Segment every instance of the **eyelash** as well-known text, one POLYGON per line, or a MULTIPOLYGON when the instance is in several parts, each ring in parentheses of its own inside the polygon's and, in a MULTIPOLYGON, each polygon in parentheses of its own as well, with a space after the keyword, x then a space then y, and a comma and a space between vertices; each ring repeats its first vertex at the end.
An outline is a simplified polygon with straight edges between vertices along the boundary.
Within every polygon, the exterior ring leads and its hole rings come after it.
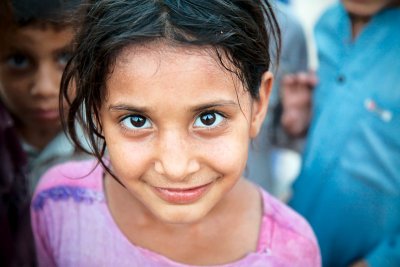
MULTIPOLYGON (((196 115, 194 119, 193 126, 196 130, 200 130, 211 131, 218 128, 223 127, 229 118, 226 114, 220 111, 214 110, 205 110, 207 111, 203 111, 197 115, 196 115), (198 127, 194 126, 195 122, 203 116, 208 114, 215 114, 222 117, 220 122, 216 125, 207 127, 207 126, 202 127, 198 127)), ((152 127, 153 123, 147 116, 139 114, 128 114, 130 115, 123 116, 119 121, 119 123, 124 134, 130 133, 132 134, 136 134, 142 131, 151 128, 149 127, 143 128, 127 127, 124 123, 125 120, 136 116, 145 118, 147 124, 147 122, 151 124, 152 127)))

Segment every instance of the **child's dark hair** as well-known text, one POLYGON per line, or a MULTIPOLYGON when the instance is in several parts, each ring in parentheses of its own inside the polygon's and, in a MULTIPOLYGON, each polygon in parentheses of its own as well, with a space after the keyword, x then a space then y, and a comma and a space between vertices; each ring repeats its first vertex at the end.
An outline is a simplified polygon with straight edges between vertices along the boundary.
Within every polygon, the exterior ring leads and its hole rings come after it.
POLYGON ((83 14, 80 31, 77 36, 75 50, 71 59, 67 65, 61 83, 60 106, 63 110, 63 100, 67 101, 69 110, 67 117, 63 119, 64 126, 75 144, 85 150, 79 139, 75 123, 77 118, 81 125, 94 155, 105 168, 109 171, 102 158, 105 152, 106 146, 99 117, 99 111, 106 96, 106 82, 113 68, 116 58, 124 47, 157 41, 165 41, 172 45, 183 46, 212 47, 219 59, 219 64, 238 77, 254 99, 259 97, 258 90, 262 74, 271 68, 271 45, 279 55, 280 45, 280 32, 270 2, 260 0, 209 0, 205 1, 191 0, 101 0, 99 1, 89 1, 83 14))
POLYGON ((3 21, 4 18, 8 19, 8 23, 12 23, 20 27, 31 25, 35 23, 49 23, 58 26, 62 26, 72 24, 73 15, 81 4, 81 0, 6 0, 2 0, 0 8, 0 17, 3 21))

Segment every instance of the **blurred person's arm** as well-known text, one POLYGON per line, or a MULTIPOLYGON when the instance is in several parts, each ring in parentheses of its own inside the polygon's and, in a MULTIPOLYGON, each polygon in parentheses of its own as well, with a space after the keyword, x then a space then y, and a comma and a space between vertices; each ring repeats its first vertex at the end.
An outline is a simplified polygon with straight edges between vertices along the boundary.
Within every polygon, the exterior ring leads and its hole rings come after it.
POLYGON ((307 72, 299 72, 301 73, 289 74, 282 79, 281 87, 282 93, 282 104, 283 110, 281 120, 282 126, 286 133, 293 137, 302 137, 306 135, 310 122, 312 114, 312 90, 317 83, 317 78, 313 72, 305 73, 307 72))

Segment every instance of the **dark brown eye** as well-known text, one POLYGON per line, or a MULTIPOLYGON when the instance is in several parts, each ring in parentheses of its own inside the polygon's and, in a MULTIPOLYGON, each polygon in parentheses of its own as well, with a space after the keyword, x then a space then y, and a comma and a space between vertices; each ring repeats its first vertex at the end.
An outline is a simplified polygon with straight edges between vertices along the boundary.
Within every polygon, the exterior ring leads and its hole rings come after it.
POLYGON ((216 120, 216 114, 214 113, 209 113, 202 115, 200 118, 201 121, 204 125, 209 126, 213 125, 216 120))
POLYGON ((130 118, 130 122, 133 126, 138 127, 143 127, 145 125, 146 119, 144 117, 140 116, 135 116, 130 118))
POLYGON ((220 114, 216 112, 207 112, 200 114, 199 118, 198 116, 194 123, 194 126, 200 128, 200 127, 205 128, 212 128, 218 126, 225 118, 220 114))
POLYGON ((150 122, 146 117, 139 115, 132 115, 125 117, 121 122, 126 128, 131 129, 140 129, 149 128, 151 127, 151 123, 150 122))

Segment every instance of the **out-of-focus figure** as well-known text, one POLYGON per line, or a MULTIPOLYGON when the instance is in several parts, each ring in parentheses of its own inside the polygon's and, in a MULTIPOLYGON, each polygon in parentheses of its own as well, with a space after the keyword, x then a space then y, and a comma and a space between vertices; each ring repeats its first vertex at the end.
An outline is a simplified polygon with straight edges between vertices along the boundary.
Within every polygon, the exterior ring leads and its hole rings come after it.
POLYGON ((274 195, 280 198, 286 198, 288 188, 292 180, 297 174, 300 162, 300 158, 298 153, 301 149, 303 144, 303 138, 294 138, 286 134, 281 127, 280 122, 281 112, 282 114, 280 84, 283 75, 301 71, 306 71, 308 68, 308 58, 306 41, 303 29, 300 23, 293 12, 286 5, 275 2, 276 12, 282 35, 282 47, 279 65, 275 70, 275 78, 273 90, 271 94, 267 117, 263 124, 261 131, 257 138, 253 140, 250 147, 246 173, 247 177, 269 191, 274 195))
POLYGON ((0 2, 0 236, 2 240, 0 247, 0 266, 35 266, 35 256, 29 216, 29 207, 31 195, 42 172, 54 164, 72 157, 75 153, 75 149, 69 142, 61 129, 58 107, 59 87, 62 73, 69 56, 69 52, 73 35, 73 29, 69 23, 70 13, 78 7, 80 1, 53 1, 14 0, 0 2))
POLYGON ((316 76, 304 74, 287 76, 284 80, 284 112, 282 120, 283 124, 292 135, 308 134, 301 173, 293 187, 294 194, 289 204, 308 219, 315 231, 321 247, 324 266, 400 266, 400 74, 400 14, 399 1, 387 0, 383 1, 377 0, 361 1, 343 0, 325 13, 316 26, 315 34, 320 65, 316 76), (315 83, 319 83, 312 92, 315 83), (311 119, 311 125, 308 129, 308 123, 311 119))
POLYGON ((35 255, 33 247, 33 240, 30 226, 29 213, 30 198, 28 190, 28 182, 22 167, 26 164, 26 156, 23 151, 12 123, 12 120, 8 113, 0 102, 0 196, 0 235, 2 240, 0 243, 0 266, 35 266, 35 255))
POLYGON ((80 1, 76 0, 66 1, 52 1, 15 0, 11 1, 3 1, 1 29, 0 54, 0 100, 9 112, 21 143, 28 159, 26 169, 29 179, 29 188, 31 193, 43 172, 53 165, 71 158, 76 153, 75 149, 62 131, 59 116, 59 87, 62 73, 69 58, 69 53, 73 36, 73 27, 69 24, 71 12, 76 9, 80 1))

